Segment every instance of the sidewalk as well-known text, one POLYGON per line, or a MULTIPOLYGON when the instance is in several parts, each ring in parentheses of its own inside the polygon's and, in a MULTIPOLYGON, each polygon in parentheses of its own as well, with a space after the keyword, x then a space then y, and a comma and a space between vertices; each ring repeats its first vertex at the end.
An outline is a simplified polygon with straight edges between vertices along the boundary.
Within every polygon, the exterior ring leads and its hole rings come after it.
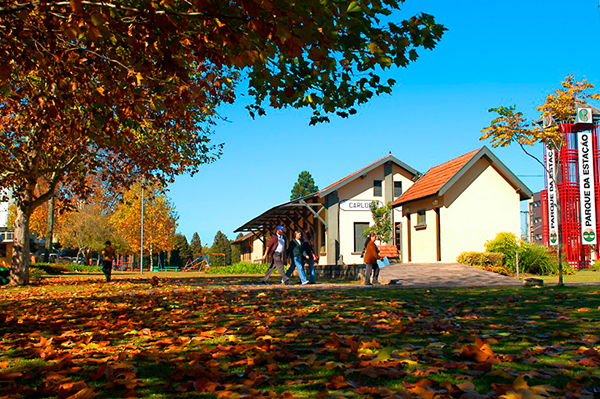
POLYGON ((436 263, 432 264, 393 264, 381 270, 380 275, 381 284, 387 284, 394 279, 400 286, 408 287, 457 287, 500 286, 521 286, 523 283, 515 278, 504 276, 494 273, 456 263, 436 263))

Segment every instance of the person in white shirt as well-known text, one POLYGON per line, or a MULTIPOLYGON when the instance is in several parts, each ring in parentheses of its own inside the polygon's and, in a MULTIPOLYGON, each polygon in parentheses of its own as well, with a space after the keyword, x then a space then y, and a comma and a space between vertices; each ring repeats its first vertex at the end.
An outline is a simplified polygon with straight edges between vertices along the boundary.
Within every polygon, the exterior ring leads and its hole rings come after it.
POLYGON ((276 267, 282 279, 282 284, 287 285, 289 282, 289 278, 285 273, 284 267, 286 252, 286 243, 285 238, 283 235, 285 228, 281 225, 276 226, 276 234, 273 234, 266 246, 264 255, 262 259, 266 261, 267 257, 271 257, 271 263, 263 279, 263 284, 268 284, 269 277, 276 267))

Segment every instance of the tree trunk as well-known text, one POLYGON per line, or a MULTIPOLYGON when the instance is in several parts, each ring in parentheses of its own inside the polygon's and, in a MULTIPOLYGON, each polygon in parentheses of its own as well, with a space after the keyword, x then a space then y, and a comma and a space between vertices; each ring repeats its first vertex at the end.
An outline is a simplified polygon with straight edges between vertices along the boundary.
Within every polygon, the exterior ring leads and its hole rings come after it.
POLYGON ((15 228, 12 259, 11 278, 11 284, 20 285, 25 285, 29 284, 30 250, 29 246, 30 242, 30 235, 29 226, 32 209, 17 207, 17 212, 15 224, 15 228))

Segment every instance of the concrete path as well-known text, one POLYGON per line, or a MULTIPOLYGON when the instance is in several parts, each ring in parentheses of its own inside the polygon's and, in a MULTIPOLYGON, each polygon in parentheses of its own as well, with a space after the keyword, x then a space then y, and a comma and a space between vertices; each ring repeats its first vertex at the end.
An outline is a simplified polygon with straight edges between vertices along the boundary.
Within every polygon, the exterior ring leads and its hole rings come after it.
POLYGON ((523 283, 515 278, 504 276, 472 267, 467 266, 456 263, 449 263, 439 264, 393 264, 381 270, 380 275, 380 283, 387 284, 392 280, 396 280, 400 286, 409 287, 466 287, 489 286, 521 286, 523 283))

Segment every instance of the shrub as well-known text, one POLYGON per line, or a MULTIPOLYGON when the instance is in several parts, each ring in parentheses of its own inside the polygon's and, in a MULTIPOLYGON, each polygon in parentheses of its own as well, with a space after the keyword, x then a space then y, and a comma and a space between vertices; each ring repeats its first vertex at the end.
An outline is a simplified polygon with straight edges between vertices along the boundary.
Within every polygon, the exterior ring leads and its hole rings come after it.
POLYGON ((536 275, 554 275, 558 273, 558 263, 556 257, 549 248, 540 245, 523 242, 519 253, 519 267, 521 272, 536 275))
POLYGON ((269 264, 255 264, 248 262, 242 262, 226 266, 216 266, 206 269, 207 274, 263 274, 267 271, 269 264))
POLYGON ((504 232, 500 232, 494 240, 488 241, 485 245, 487 252, 495 252, 504 254, 504 264, 511 273, 515 271, 515 261, 516 253, 519 247, 517 243, 517 237, 512 233, 504 232))
POLYGON ((504 254, 500 253, 480 252, 462 252, 457 258, 457 262, 470 266, 480 266, 485 270, 490 270, 494 267, 503 267, 504 263, 504 254))
POLYGON ((51 275, 74 272, 86 273, 99 272, 101 271, 101 267, 97 266, 84 265, 72 263, 43 263, 39 262, 32 265, 33 268, 38 268, 42 270, 51 275))
POLYGON ((33 283, 39 283, 42 279, 47 273, 43 270, 39 268, 31 268, 30 271, 30 282, 33 283))
POLYGON ((596 260, 592 266, 591 267, 592 270, 595 271, 600 271, 600 260, 596 260))
POLYGON ((31 265, 31 269, 37 269, 41 270, 50 275, 55 275, 70 271, 68 267, 64 264, 54 263, 47 263, 39 262, 31 265))

